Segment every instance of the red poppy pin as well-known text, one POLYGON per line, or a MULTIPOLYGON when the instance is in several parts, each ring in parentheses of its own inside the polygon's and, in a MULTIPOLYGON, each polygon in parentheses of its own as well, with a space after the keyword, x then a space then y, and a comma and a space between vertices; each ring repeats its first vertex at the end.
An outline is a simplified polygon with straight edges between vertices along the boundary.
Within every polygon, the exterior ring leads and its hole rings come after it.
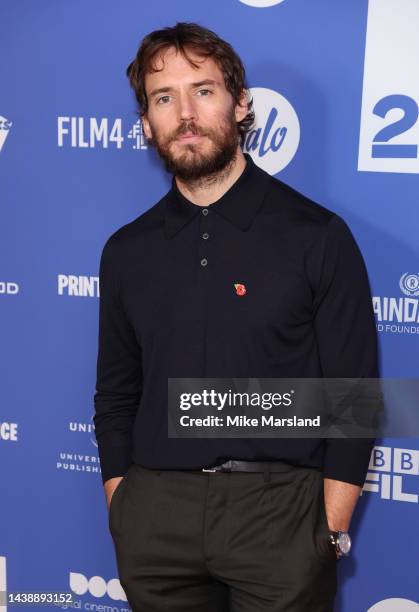
POLYGON ((240 296, 242 296, 246 294, 246 288, 244 284, 236 283, 234 283, 234 286, 236 290, 236 294, 240 296))

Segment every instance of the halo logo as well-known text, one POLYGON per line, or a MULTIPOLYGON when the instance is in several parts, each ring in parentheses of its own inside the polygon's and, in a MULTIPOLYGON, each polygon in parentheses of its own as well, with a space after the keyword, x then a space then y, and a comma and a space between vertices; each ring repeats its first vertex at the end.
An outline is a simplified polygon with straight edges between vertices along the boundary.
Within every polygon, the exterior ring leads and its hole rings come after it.
POLYGON ((8 121, 5 117, 1 116, 0 117, 0 151, 1 151, 8 135, 11 127, 12 126, 12 122, 8 121))
POLYGON ((270 7, 280 3, 284 1, 285 0, 240 0, 242 3, 253 7, 260 8, 270 7))
POLYGON ((367 612, 418 612, 418 603, 410 600, 398 598, 393 598, 389 599, 383 600, 373 605, 367 612))
POLYGON ((127 598, 118 578, 112 579, 107 582, 100 576, 94 576, 88 580, 84 575, 80 573, 70 572, 69 583, 71 590, 78 595, 83 595, 87 593, 97 598, 104 597, 106 594, 111 599, 118 601, 118 600, 127 601, 127 598))
POLYGON ((412 296, 419 296, 419 274, 412 274, 404 273, 401 278, 399 284, 401 290, 405 295, 412 296))
POLYGON ((243 151, 248 152, 259 166, 272 175, 276 174, 288 165, 294 157, 298 148, 300 140, 300 126, 298 117, 294 109, 288 100, 276 91, 265 88, 251 88, 248 93, 253 97, 255 116, 255 127, 246 134, 242 147, 243 151))

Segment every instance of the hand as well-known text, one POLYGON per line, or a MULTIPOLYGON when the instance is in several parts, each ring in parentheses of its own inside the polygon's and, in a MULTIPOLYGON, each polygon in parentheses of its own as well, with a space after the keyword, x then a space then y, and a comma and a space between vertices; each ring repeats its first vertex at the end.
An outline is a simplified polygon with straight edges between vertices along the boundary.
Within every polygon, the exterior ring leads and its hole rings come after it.
POLYGON ((117 487, 123 478, 123 476, 119 477, 114 477, 107 480, 104 484, 105 493, 107 504, 108 511, 109 511, 111 500, 114 493, 117 487))

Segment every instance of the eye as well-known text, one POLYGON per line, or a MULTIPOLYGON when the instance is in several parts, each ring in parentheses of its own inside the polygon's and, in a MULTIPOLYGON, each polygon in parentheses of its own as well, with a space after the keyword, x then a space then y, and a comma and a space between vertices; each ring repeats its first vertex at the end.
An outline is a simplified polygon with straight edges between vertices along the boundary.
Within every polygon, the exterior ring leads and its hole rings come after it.
MULTIPOLYGON (((202 92, 206 92, 210 94, 212 93, 212 91, 208 89, 200 89, 198 93, 202 92)), ((203 97, 207 97, 209 96, 205 96, 203 97)))
POLYGON ((157 99, 157 104, 160 104, 163 99, 163 104, 165 104, 164 100, 170 98, 170 96, 166 95, 163 96, 157 99))

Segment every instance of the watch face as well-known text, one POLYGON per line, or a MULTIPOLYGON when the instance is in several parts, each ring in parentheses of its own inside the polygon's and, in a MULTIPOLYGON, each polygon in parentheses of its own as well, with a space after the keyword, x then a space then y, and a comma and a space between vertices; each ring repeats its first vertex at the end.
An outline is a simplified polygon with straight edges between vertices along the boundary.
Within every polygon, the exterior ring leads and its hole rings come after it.
POLYGON ((350 550, 351 546, 351 540, 349 534, 344 532, 340 532, 338 538, 338 542, 339 548, 343 554, 348 554, 350 550))

